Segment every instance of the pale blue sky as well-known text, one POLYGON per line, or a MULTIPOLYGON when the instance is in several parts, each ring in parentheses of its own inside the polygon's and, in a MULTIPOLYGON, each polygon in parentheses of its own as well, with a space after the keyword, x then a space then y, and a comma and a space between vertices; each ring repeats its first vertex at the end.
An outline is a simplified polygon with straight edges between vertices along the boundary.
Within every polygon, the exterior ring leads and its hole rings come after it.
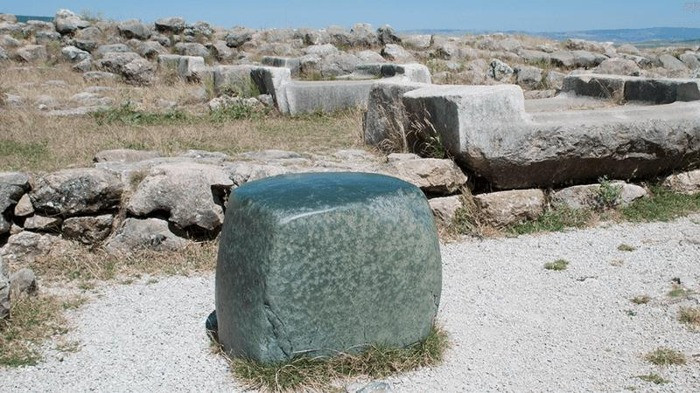
POLYGON ((569 1, 559 0, 503 0, 489 1, 447 0, 356 0, 350 1, 278 0, 237 1, 215 0, 206 1, 180 0, 0 0, 0 12, 28 15, 53 15, 58 8, 66 8, 79 12, 86 10, 114 19, 138 18, 148 22, 166 16, 183 16, 189 21, 204 20, 218 26, 228 27, 241 25, 258 28, 267 27, 324 27, 332 24, 349 26, 356 22, 366 22, 375 25, 389 24, 400 30, 433 29, 552 31, 660 27, 700 27, 700 1, 649 0, 623 1, 603 0, 569 1))

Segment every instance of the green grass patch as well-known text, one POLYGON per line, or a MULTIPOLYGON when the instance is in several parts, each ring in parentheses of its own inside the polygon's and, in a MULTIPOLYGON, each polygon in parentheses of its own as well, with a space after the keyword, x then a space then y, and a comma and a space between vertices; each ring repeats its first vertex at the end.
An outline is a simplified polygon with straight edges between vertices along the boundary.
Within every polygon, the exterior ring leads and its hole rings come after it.
POLYGON ((405 348, 394 348, 382 346, 372 346, 360 354, 341 353, 331 357, 315 357, 301 356, 289 362, 274 364, 263 364, 253 361, 235 358, 230 361, 233 374, 249 388, 276 392, 291 391, 330 391, 334 381, 365 376, 373 379, 377 379, 427 366, 435 365, 442 361, 444 353, 448 346, 447 334, 439 328, 434 327, 427 338, 421 342, 405 348))
POLYGON ((673 192, 659 185, 651 185, 651 197, 640 199, 634 202, 630 206, 619 209, 623 218, 629 221, 638 222, 661 221, 669 221, 696 212, 700 212, 700 194, 692 195, 687 195, 673 192))
POLYGON ((508 228, 508 231, 517 235, 528 234, 540 232, 552 232, 561 231, 567 228, 582 228, 587 226, 593 214, 590 210, 584 209, 573 209, 562 206, 547 209, 538 219, 517 224, 508 228))
POLYGON ((643 381, 653 383, 657 385, 665 384, 670 383, 670 381, 665 379, 659 375, 654 373, 649 373, 651 374, 644 375, 640 375, 637 377, 643 381))
POLYGON ((545 270, 558 271, 563 271, 567 269, 570 263, 564 259, 560 259, 553 262, 549 262, 544 265, 545 270))
POLYGON ((632 252, 637 250, 637 248, 633 246, 626 244, 622 243, 624 244, 620 244, 617 249, 620 251, 627 252, 632 252))
POLYGON ((677 284, 674 284, 671 290, 667 293, 668 297, 675 298, 686 298, 694 293, 695 292, 682 286, 677 284))
POLYGON ((25 166, 33 167, 40 163, 42 160, 46 160, 50 153, 46 143, 23 142, 5 139, 0 139, 0 157, 3 157, 12 161, 19 161, 25 166))
POLYGON ((678 351, 668 348, 663 347, 651 352, 646 354, 644 358, 649 362, 655 365, 661 366, 676 365, 685 365, 687 361, 686 356, 682 352, 678 351))
POLYGON ((195 115, 176 109, 163 112, 151 112, 138 110, 132 103, 128 102, 123 105, 95 112, 91 115, 99 125, 120 124, 134 126, 182 125, 209 123, 219 124, 230 121, 252 119, 259 118, 269 112, 265 109, 259 109, 246 105, 230 105, 207 113, 202 115, 195 115))
POLYGON ((4 321, 0 321, 0 366, 13 367, 19 367, 37 364, 42 358, 40 352, 40 347, 45 340, 56 334, 63 334, 67 333, 66 322, 62 313, 65 301, 52 296, 43 295, 31 297, 22 296, 17 300, 13 301, 10 318, 4 321))

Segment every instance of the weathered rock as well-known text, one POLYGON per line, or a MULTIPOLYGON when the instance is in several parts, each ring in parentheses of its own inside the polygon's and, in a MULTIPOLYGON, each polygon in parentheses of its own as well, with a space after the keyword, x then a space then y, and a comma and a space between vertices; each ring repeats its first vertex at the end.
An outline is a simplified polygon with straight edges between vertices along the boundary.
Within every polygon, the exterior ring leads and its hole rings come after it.
POLYGON ((44 45, 28 45, 23 47, 16 50, 15 55, 15 59, 18 61, 30 63, 35 62, 44 61, 48 59, 48 55, 46 49, 44 45))
POLYGON ((25 174, 16 172, 0 172, 0 235, 4 234, 9 232, 11 227, 11 207, 16 205, 29 188, 29 176, 25 174))
POLYGON ((382 50, 381 55, 385 58, 391 61, 395 61, 401 63, 413 62, 415 59, 411 53, 410 53, 401 46, 397 44, 387 44, 382 50))
POLYGON ((562 73, 555 71, 550 70, 544 80, 547 87, 555 89, 560 90, 562 89, 564 80, 566 75, 562 73))
POLYGON ((515 69, 516 80, 518 85, 533 89, 539 88, 541 86, 542 76, 542 70, 536 67, 526 66, 522 66, 515 69))
POLYGON ((104 170, 88 168, 86 169, 68 169, 48 174, 37 178, 30 194, 31 201, 36 211, 42 214, 65 217, 80 215, 87 215, 117 208, 121 200, 123 186, 120 180, 114 175, 104 170))
POLYGON ((62 34, 68 34, 73 33, 77 30, 86 28, 90 26, 90 22, 84 20, 69 10, 61 9, 55 15, 54 19, 54 23, 56 27, 56 31, 62 34))
POLYGON ((226 44, 230 47, 237 48, 247 42, 251 40, 254 32, 254 30, 243 27, 237 27, 227 34, 225 38, 226 44))
POLYGON ((174 49, 177 54, 185 56, 198 56, 204 58, 209 57, 210 53, 208 49, 203 45, 199 43, 188 43, 180 42, 175 45, 174 49))
POLYGON ((432 42, 432 35, 411 35, 407 36, 402 36, 402 44, 408 48, 412 49, 421 50, 427 49, 431 46, 432 42))
POLYGON ((137 150, 129 149, 116 149, 112 150, 99 151, 93 158, 93 162, 99 163, 100 162, 114 162, 131 163, 160 157, 161 155, 156 151, 137 150))
POLYGON ((556 204, 560 204, 572 209, 591 209, 606 208, 620 206, 627 206, 635 200, 648 196, 647 191, 642 187, 621 181, 609 182, 605 187, 610 188, 607 190, 600 184, 582 185, 569 187, 556 192, 552 195, 552 201, 556 204))
POLYGON ((696 69, 700 68, 700 60, 697 54, 695 53, 690 52, 679 55, 679 58, 685 65, 687 67, 690 69, 696 69))
POLYGON ((432 211, 437 221, 445 226, 449 226, 453 221, 458 210, 463 206, 462 197, 459 195, 428 199, 432 211))
POLYGON ((2 257, 7 261, 15 261, 23 263, 31 263, 41 256, 47 255, 51 252, 59 252, 68 246, 66 242, 56 235, 44 234, 28 231, 22 231, 9 237, 6 244, 0 250, 0 257, 2 257))
POLYGON ((91 59, 91 56, 89 52, 80 49, 74 46, 67 46, 60 50, 65 59, 69 61, 74 63, 82 61, 82 60, 91 59))
POLYGON ((362 350, 364 345, 376 343, 402 347, 419 341, 429 334, 438 307, 441 289, 441 266, 436 228, 428 204, 420 190, 397 179, 376 175, 352 173, 329 173, 281 176, 241 186, 232 193, 222 234, 216 277, 216 308, 219 339, 228 355, 241 356, 267 363, 287 360, 302 352, 312 356, 362 350))
POLYGON ((36 276, 32 270, 27 268, 23 268, 14 273, 10 277, 10 297, 15 299, 22 296, 30 296, 35 295, 38 291, 38 286, 36 276))
POLYGON ((121 68, 121 73, 126 83, 139 86, 150 86, 156 79, 155 72, 155 68, 152 63, 145 59, 139 57, 135 60, 131 61, 121 68))
POLYGON ((139 41, 137 48, 138 53, 142 56, 149 59, 155 59, 160 55, 166 53, 166 49, 157 41, 147 41, 143 42, 139 41))
POLYGON ((522 190, 504 191, 485 194, 475 195, 474 200, 478 207, 485 221, 494 226, 500 228, 519 223, 528 220, 535 220, 544 212, 545 202, 545 196, 542 190, 536 189, 522 190))
POLYGON ((340 51, 334 45, 330 44, 322 44, 318 45, 311 45, 304 49, 304 53, 308 55, 316 55, 320 57, 324 57, 339 53, 340 51))
POLYGON ((366 47, 370 48, 378 45, 379 41, 377 35, 373 29, 371 25, 363 23, 358 23, 353 26, 350 32, 350 46, 357 47, 366 47))
POLYGON ((639 76, 641 71, 639 67, 634 61, 622 58, 612 58, 604 61, 594 69, 594 72, 600 74, 614 74, 618 75, 639 76))
POLYGON ((127 205, 128 213, 138 216, 146 216, 159 212, 165 212, 169 214, 169 221, 183 230, 203 231, 207 233, 216 233, 223 223, 223 214, 222 201, 216 201, 213 192, 213 187, 219 189, 230 189, 234 184, 227 174, 222 168, 210 165, 184 162, 182 163, 166 164, 154 167, 149 174, 140 184, 127 205))
POLYGON ((95 244, 104 241, 110 235, 114 219, 113 216, 108 214, 108 215, 69 218, 64 221, 62 228, 62 234, 65 239, 78 241, 84 244, 89 245, 95 244))
POLYGON ((127 253, 142 250, 167 251, 177 251, 187 247, 188 241, 173 234, 170 229, 167 221, 154 218, 143 219, 131 218, 127 218, 113 237, 109 239, 105 245, 105 249, 110 252, 127 253))
POLYGON ((0 254, 0 321, 1 321, 9 317, 11 305, 10 300, 10 291, 9 270, 8 266, 4 262, 2 257, 0 254))
POLYGON ((467 178, 455 163, 449 159, 421 158, 415 159, 392 161, 388 166, 387 172, 392 175, 408 182, 420 188, 425 192, 431 194, 447 195, 452 194, 460 190, 467 183, 467 178))
POLYGON ((184 18, 178 17, 159 18, 155 23, 155 27, 158 32, 165 33, 181 34, 184 31, 186 22, 184 18))
POLYGON ((691 195, 700 193, 700 169, 676 174, 667 177, 663 182, 663 186, 680 193, 691 195))
POLYGON ((120 22, 117 24, 119 34, 128 39, 132 39, 145 40, 149 38, 151 34, 151 29, 145 24, 136 19, 133 19, 120 22))
MULTIPOLYGON (((132 49, 128 46, 124 44, 109 44, 105 45, 102 45, 97 48, 95 52, 95 56, 104 56, 110 53, 127 53, 132 52, 132 49)), ((130 60, 134 59, 133 55, 128 55, 133 57, 130 60)))
POLYGON ((662 54, 658 59, 662 66, 666 69, 672 71, 684 71, 688 69, 685 64, 677 58, 669 54, 662 54))
POLYGON ((699 103, 678 103, 671 105, 620 107, 584 111, 526 113, 522 91, 516 86, 432 86, 410 91, 402 97, 409 114, 417 121, 428 116, 433 128, 448 152, 465 168, 486 179, 498 189, 524 188, 581 182, 605 176, 616 178, 637 178, 658 175, 667 171, 688 168, 700 159, 700 119, 697 115, 699 103))
POLYGON ((14 209, 14 216, 19 217, 26 217, 31 215, 35 212, 28 194, 24 194, 19 200, 16 205, 14 209))
POLYGON ((601 98, 610 98, 623 99, 627 101, 644 101, 659 104, 667 104, 679 101, 700 101, 700 81, 690 79, 642 78, 612 75, 584 74, 582 75, 570 75, 565 78, 562 90, 580 95, 601 98))
POLYGON ((488 72, 488 76, 498 81, 504 80, 508 78, 514 74, 514 70, 504 62, 498 59, 492 59, 490 65, 488 72))
POLYGON ((59 232, 61 227, 62 219, 58 217, 50 217, 34 215, 30 217, 26 218, 23 225, 24 229, 35 231, 44 232, 59 232))
POLYGON ((401 38, 397 37, 396 33, 392 27, 388 25, 381 26, 377 30, 377 36, 380 43, 384 45, 391 44, 401 43, 401 38))

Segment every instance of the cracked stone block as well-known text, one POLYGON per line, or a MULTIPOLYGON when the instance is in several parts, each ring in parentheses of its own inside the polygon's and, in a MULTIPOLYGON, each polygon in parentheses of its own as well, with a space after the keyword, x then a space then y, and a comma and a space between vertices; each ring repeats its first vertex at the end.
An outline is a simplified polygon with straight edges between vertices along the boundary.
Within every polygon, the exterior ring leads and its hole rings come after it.
POLYGON ((318 173, 283 175, 246 183, 231 193, 221 238, 216 275, 216 307, 219 339, 227 354, 268 363, 288 360, 298 355, 333 355, 338 351, 357 352, 371 343, 402 347, 421 341, 429 334, 438 309, 442 283, 440 250, 436 229, 428 202, 420 189, 404 181, 388 176, 359 173, 318 173))

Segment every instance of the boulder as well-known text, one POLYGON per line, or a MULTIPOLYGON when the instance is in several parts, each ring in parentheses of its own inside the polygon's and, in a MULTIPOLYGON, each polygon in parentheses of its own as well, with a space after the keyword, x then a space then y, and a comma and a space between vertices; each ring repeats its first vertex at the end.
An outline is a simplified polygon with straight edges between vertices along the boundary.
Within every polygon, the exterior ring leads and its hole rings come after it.
POLYGON ((684 63, 677 58, 669 54, 663 54, 657 58, 663 68, 672 71, 687 71, 688 69, 684 63))
POLYGON ((682 53, 679 57, 679 61, 680 59, 685 65, 687 67, 692 70, 700 68, 700 62, 699 58, 697 54, 692 52, 688 52, 683 54, 682 53))
POLYGON ((558 191, 553 194, 552 199, 553 203, 565 206, 571 209, 591 209, 606 208, 620 206, 627 206, 638 199, 648 196, 648 192, 642 187, 621 181, 615 181, 607 184, 606 187, 610 188, 611 195, 605 195, 606 191, 601 184, 582 185, 569 187, 558 191), (614 197, 614 199, 607 200, 605 199, 614 197))
POLYGON ((431 46, 432 42, 432 35, 409 35, 407 36, 403 36, 401 41, 404 46, 411 49, 419 50, 423 50, 427 49, 431 46))
POLYGON ((45 45, 28 45, 15 50, 15 59, 18 61, 30 63, 42 61, 46 61, 48 58, 48 56, 45 45))
POLYGON ((17 204, 30 187, 29 183, 30 179, 27 174, 15 172, 0 172, 0 236, 9 232, 12 224, 11 217, 13 211, 11 208, 17 204))
POLYGON ((169 221, 176 225, 179 229, 216 234, 223 223, 223 200, 215 200, 219 195, 213 195, 213 189, 230 189, 234 184, 227 173, 220 167, 210 165, 187 162, 160 165, 153 168, 148 175, 139 185, 127 205, 128 212, 133 215, 142 217, 157 213, 165 212, 168 216, 169 221))
POLYGON ((675 192, 692 195, 700 193, 700 168, 699 170, 695 170, 676 174, 669 176, 663 181, 663 186, 670 189, 675 192))
POLYGON ((155 24, 155 28, 158 32, 165 33, 179 34, 183 32, 185 28, 186 22, 184 18, 178 17, 169 17, 167 18, 163 18, 156 20, 155 24))
POLYGON ((388 60, 397 62, 402 63, 406 63, 415 61, 413 55, 406 50, 400 45, 396 44, 386 44, 382 50, 381 55, 388 60))
POLYGON ((33 231, 42 232, 59 232, 61 228, 62 219, 59 217, 48 217, 44 216, 34 215, 26 218, 23 225, 24 229, 33 231))
MULTIPOLYGON (((104 56, 109 53, 123 53, 132 52, 132 49, 128 46, 124 44, 109 44, 105 45, 100 45, 95 51, 95 55, 99 57, 104 56)), ((129 55, 132 56, 134 55, 129 55)))
POLYGON ((488 72, 488 76, 498 81, 505 80, 509 78, 514 74, 514 70, 504 62, 498 59, 492 59, 490 65, 488 72))
POLYGON ((118 23, 117 26, 119 34, 127 39, 132 39, 145 40, 149 38, 151 34, 151 30, 149 26, 143 23, 136 19, 132 19, 124 21, 118 23))
POLYGON ((148 59, 154 59, 158 57, 158 56, 167 52, 165 48, 157 41, 146 41, 142 42, 140 40, 136 47, 139 54, 140 55, 148 59))
POLYGON ((243 27, 236 27, 226 35, 225 39, 226 43, 229 47, 236 48, 241 46, 252 39, 253 34, 255 31, 251 29, 243 27))
POLYGON ((87 245, 92 245, 104 241, 110 235, 114 219, 113 215, 108 215, 80 217, 74 217, 66 219, 63 223, 62 230, 62 234, 65 239, 77 241, 87 245))
POLYGON ((24 296, 30 296, 35 295, 38 291, 38 286, 36 276, 32 270, 27 268, 23 268, 14 273, 10 277, 10 297, 15 299, 24 296))
POLYGON ((155 68, 153 64, 147 60, 140 57, 131 61, 121 68, 121 74, 125 82, 132 85, 141 86, 148 86, 154 83, 156 79, 155 68))
POLYGON ((370 24, 362 23, 357 23, 351 28, 350 35, 350 46, 355 47, 363 47, 370 48, 378 45, 379 41, 377 35, 370 24))
POLYGON ((63 34, 69 34, 73 33, 78 30, 86 28, 90 26, 90 22, 84 20, 72 12, 65 9, 60 9, 55 15, 54 19, 54 23, 56 27, 56 32, 63 34))
POLYGON ((12 235, 7 239, 7 243, 0 249, 0 256, 7 261, 13 261, 24 264, 30 263, 34 261, 39 257, 44 256, 52 252, 59 253, 68 246, 67 242, 57 236, 48 234, 44 234, 28 231, 23 231, 12 235))
POLYGON ((74 46, 67 46, 62 48, 61 52, 64 58, 69 61, 75 63, 88 59, 91 59, 91 56, 89 52, 80 49, 74 46))
POLYGON ((382 45, 393 44, 401 43, 401 39, 397 36, 395 31, 392 27, 388 25, 381 26, 377 30, 377 36, 379 41, 382 45))
POLYGON ((68 169, 36 177, 30 196, 33 206, 38 213, 52 216, 71 217, 69 216, 87 215, 116 209, 120 205, 123 189, 123 185, 119 178, 109 172, 98 169, 87 168, 83 169, 68 169))
POLYGON ((34 214, 34 209, 28 194, 24 194, 19 200, 14 208, 14 217, 26 217, 34 214))
POLYGON ((340 52, 334 45, 330 44, 320 44, 318 45, 312 45, 305 48, 303 52, 308 55, 315 55, 321 57, 325 57, 330 55, 337 54, 340 52))
POLYGON ((389 163, 387 169, 387 173, 410 183, 418 187, 428 194, 437 195, 448 195, 459 191, 467 182, 467 178, 455 163, 449 159, 419 158, 417 159, 397 160, 389 163))
POLYGON ((199 43, 188 43, 180 42, 175 45, 174 49, 177 54, 185 56, 198 56, 204 58, 210 57, 210 52, 205 46, 199 43))
POLYGON ((476 195, 474 196, 474 200, 481 213, 484 220, 494 227, 501 228, 529 220, 535 220, 544 212, 545 202, 546 202, 544 192, 538 189, 530 189, 528 190, 519 190, 505 191, 476 195))
POLYGON ((640 76, 641 70, 637 64, 634 61, 622 58, 612 58, 604 61, 593 70, 596 74, 613 74, 617 75, 640 76))
POLYGON ((434 198, 428 200, 432 211, 438 223, 444 226, 449 226, 453 221, 456 216, 457 211, 463 206, 462 195, 453 195, 453 196, 434 198))
POLYGON ((225 227, 222 231, 216 274, 216 309, 218 336, 225 352, 232 357, 243 357, 266 363, 287 361, 300 352, 310 356, 322 356, 345 352, 357 352, 372 344, 404 347, 422 340, 430 333, 441 296, 441 266, 439 244, 433 217, 425 197, 419 189, 398 179, 378 175, 358 173, 325 173, 279 176, 246 184, 233 191, 228 207, 225 227))
POLYGON ((170 229, 167 221, 154 218, 143 219, 131 218, 127 218, 112 238, 109 239, 105 245, 106 250, 113 253, 123 253, 127 254, 136 251, 144 250, 163 251, 177 251, 183 249, 188 245, 188 241, 173 234, 170 229))
POLYGON ((521 86, 526 87, 530 89, 536 89, 541 87, 542 77, 542 71, 540 68, 529 66, 524 66, 515 68, 515 72, 517 84, 521 86))

